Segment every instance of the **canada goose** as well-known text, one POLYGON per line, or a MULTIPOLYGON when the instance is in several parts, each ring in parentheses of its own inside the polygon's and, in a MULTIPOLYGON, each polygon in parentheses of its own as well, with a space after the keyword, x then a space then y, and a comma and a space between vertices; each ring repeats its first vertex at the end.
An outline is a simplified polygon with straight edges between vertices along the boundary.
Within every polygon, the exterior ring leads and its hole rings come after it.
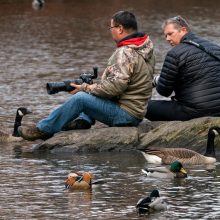
POLYGON ((36 10, 38 10, 42 9, 45 3, 45 1, 43 0, 33 0, 32 4, 32 8, 36 10))
POLYGON ((203 155, 195 151, 184 148, 158 148, 150 147, 143 150, 141 150, 145 158, 149 163, 162 164, 170 164, 174 161, 177 160, 181 162, 183 164, 211 164, 216 162, 216 157, 215 153, 214 140, 216 136, 220 134, 220 127, 216 126, 214 126, 209 129, 208 134, 207 142, 206 153, 203 155))
POLYGON ((183 178, 187 177, 187 173, 185 169, 184 169, 182 165, 179 161, 175 161, 170 165, 170 169, 169 169, 166 167, 158 167, 148 168, 142 169, 142 172, 148 176, 150 177, 161 178, 168 178, 166 179, 175 178, 183 178))
POLYGON ((66 180, 65 181, 65 187, 69 189, 79 189, 84 190, 91 189, 92 186, 92 182, 93 176, 90 172, 82 172, 84 173, 76 172, 70 172, 66 180))
POLYGON ((14 129, 12 134, 7 133, 4 131, 0 130, 0 142, 12 142, 24 140, 20 137, 19 136, 18 131, 18 127, 21 126, 21 122, 24 115, 29 114, 32 112, 28 109, 23 107, 21 107, 17 109, 16 114, 14 125, 14 129))
POLYGON ((160 197, 159 192, 159 191, 155 189, 151 192, 150 196, 146 197, 141 199, 137 202, 136 209, 139 214, 145 214, 149 212, 156 211, 163 211, 167 210, 167 203, 165 199, 166 198, 160 197))

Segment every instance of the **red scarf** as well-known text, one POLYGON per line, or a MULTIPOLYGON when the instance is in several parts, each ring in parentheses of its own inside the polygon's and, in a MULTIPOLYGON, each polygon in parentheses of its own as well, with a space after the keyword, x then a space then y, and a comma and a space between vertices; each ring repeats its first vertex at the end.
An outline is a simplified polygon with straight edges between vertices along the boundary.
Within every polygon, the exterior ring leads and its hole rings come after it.
POLYGON ((148 37, 146 34, 145 36, 141 37, 132 38, 127 40, 122 41, 117 44, 117 48, 118 47, 129 45, 133 45, 131 44, 138 46, 144 43, 145 41, 148 37))

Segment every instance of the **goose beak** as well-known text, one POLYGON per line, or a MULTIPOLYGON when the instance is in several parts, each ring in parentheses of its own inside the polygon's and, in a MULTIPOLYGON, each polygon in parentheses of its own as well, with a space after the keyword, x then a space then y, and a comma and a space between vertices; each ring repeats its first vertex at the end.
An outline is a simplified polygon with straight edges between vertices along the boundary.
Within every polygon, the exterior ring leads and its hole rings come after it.
POLYGON ((29 109, 27 109, 27 114, 31 114, 33 112, 29 109))
POLYGON ((28 110, 27 113, 28 114, 32 114, 32 111, 28 110))
POLYGON ((187 174, 187 171, 183 168, 181 168, 180 171, 182 173, 187 174))

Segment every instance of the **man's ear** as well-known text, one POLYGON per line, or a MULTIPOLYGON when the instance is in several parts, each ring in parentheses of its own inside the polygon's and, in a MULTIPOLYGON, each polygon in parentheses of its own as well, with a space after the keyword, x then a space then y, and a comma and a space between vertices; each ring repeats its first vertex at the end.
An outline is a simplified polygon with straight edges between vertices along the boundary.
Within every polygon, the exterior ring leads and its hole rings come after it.
POLYGON ((119 33, 122 34, 124 31, 124 29, 122 25, 119 25, 118 28, 119 33))

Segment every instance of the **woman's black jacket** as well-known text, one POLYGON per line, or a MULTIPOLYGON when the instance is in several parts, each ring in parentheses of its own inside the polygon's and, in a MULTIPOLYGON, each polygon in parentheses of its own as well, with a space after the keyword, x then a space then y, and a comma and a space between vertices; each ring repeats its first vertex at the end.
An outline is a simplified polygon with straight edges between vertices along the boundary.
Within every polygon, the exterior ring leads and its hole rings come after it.
POLYGON ((211 56, 198 47, 182 42, 185 40, 191 40, 201 45, 211 53, 215 54, 220 60, 220 47, 216 44, 197 36, 193 33, 189 32, 181 39, 181 43, 176 46, 167 53, 156 89, 160 95, 168 97, 174 92, 175 94, 175 100, 185 107, 188 114, 192 115, 193 117, 208 116, 206 115, 215 116, 220 116, 220 61, 211 56))

